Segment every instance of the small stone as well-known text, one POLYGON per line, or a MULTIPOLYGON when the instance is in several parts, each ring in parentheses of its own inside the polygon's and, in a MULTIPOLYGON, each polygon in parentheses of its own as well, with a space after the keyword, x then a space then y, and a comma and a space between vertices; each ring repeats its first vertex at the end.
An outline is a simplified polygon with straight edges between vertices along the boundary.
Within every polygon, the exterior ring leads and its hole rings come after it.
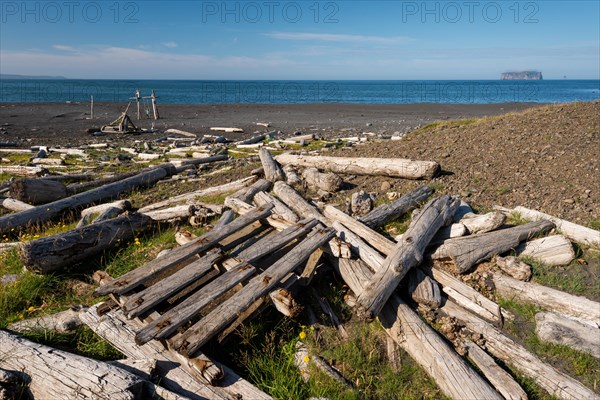
POLYGON ((381 185, 381 190, 382 192, 386 192, 390 190, 391 189, 391 185, 390 182, 386 181, 383 181, 381 185))
POLYGON ((562 201, 565 203, 568 204, 573 204, 576 202, 572 199, 566 199, 562 201))
POLYGON ((366 123, 367 128, 368 127, 371 127, 372 125, 372 123, 366 123))
POLYGON ((353 215, 364 215, 371 211, 372 207, 372 203, 373 203, 371 195, 363 191, 359 191, 352 195, 351 204, 351 208, 353 215))

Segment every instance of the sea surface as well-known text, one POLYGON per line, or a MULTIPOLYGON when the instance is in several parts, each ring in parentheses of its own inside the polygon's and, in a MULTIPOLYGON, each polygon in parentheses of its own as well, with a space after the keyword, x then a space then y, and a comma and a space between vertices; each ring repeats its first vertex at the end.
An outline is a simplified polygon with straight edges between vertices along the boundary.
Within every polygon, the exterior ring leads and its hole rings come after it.
POLYGON ((519 81, 485 80, 365 81, 216 81, 164 80, 62 80, 1 79, 0 84, 0 102, 89 102, 92 95, 95 102, 128 102, 138 88, 142 96, 150 96, 153 89, 158 98, 158 102, 165 104, 209 104, 242 103, 280 104, 311 103, 405 104, 425 103, 482 104, 512 102, 527 102, 550 103, 600 100, 600 80, 567 80, 519 81))

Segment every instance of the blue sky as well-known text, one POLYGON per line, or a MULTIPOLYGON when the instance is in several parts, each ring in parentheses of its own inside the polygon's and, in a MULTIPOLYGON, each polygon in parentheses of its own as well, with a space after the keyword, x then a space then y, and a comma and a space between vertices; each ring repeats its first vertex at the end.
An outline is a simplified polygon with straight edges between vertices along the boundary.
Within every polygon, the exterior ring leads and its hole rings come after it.
POLYGON ((97 1, 49 1, 27 2, 1 0, 0 5, 0 72, 5 74, 58 75, 75 78, 139 79, 496 79, 504 71, 533 69, 543 71, 545 79, 600 79, 600 1, 326 1, 97 1))

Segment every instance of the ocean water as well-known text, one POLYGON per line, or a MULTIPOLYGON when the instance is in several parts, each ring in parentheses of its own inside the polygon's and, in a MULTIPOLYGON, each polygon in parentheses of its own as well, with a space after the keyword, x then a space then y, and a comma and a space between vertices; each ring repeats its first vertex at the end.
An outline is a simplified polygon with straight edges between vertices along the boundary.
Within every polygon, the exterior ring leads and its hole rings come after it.
POLYGON ((149 96, 154 89, 160 104, 210 104, 243 103, 280 104, 313 103, 407 104, 425 103, 481 104, 511 102, 530 102, 549 103, 598 100, 600 96, 600 80, 564 80, 518 81, 485 80, 447 81, 436 80, 416 81, 194 81, 172 80, 55 80, 1 79, 0 84, 0 102, 89 102, 92 95, 97 102, 127 102, 138 88, 143 96, 149 96))

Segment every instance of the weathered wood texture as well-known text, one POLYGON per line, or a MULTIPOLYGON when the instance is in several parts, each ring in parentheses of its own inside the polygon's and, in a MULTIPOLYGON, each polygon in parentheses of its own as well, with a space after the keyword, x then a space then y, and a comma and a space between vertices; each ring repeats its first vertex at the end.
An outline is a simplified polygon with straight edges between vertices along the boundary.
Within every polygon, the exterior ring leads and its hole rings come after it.
POLYGON ((598 399, 600 396, 576 380, 552 367, 502 333, 499 329, 463 309, 449 300, 439 309, 449 316, 462 321, 469 330, 482 335, 486 341, 485 349, 498 359, 513 366, 523 374, 532 379, 541 387, 552 395, 560 399, 570 400, 589 399, 598 399))
POLYGON ((546 237, 537 239, 523 243, 515 249, 519 256, 526 256, 550 266, 568 265, 575 257, 575 252, 570 241, 561 235, 553 235, 546 237))
POLYGON ((136 213, 113 219, 64 232, 20 244, 19 249, 19 255, 26 269, 39 273, 50 273, 66 265, 72 264, 128 241, 140 233, 153 227, 154 223, 149 217, 136 213))
POLYGON ((297 215, 288 207, 281 201, 275 197, 268 193, 262 191, 255 194, 254 198, 254 202, 257 206, 261 206, 269 203, 273 203, 274 205, 272 217, 282 219, 291 222, 297 222, 299 219, 297 215))
POLYGON ((285 165, 291 164, 297 167, 313 167, 324 170, 342 174, 377 175, 413 179, 432 179, 438 171, 440 167, 438 163, 431 161, 418 161, 406 159, 359 158, 342 157, 310 156, 295 155, 284 153, 275 158, 280 164, 285 165))
POLYGON ((173 250, 166 255, 149 262, 143 266, 133 270, 122 276, 100 287, 96 290, 96 294, 101 295, 112 293, 122 294, 145 282, 160 273, 182 262, 190 259, 196 255, 208 249, 221 240, 248 225, 270 215, 273 205, 268 205, 263 207, 259 207, 227 224, 217 230, 214 229, 203 235, 194 239, 185 245, 173 250))
MULTIPOLYGON (((396 294, 393 294, 378 317, 387 334, 411 356, 434 380, 445 395, 456 400, 469 399, 499 399, 498 394, 434 331, 396 294)), ((336 259, 339 272, 354 293, 359 296, 365 285, 373 276, 373 272, 360 260, 336 259)))
POLYGON ((98 316, 97 310, 100 305, 95 305, 80 316, 81 320, 97 334, 108 341, 129 358, 138 359, 154 359, 160 362, 157 365, 160 384, 166 388, 193 400, 214 399, 229 399, 235 395, 246 395, 250 398, 265 399, 270 398, 226 367, 217 363, 216 365, 224 370, 225 375, 218 388, 208 385, 202 376, 201 371, 206 365, 199 362, 187 362, 175 352, 168 349, 159 341, 152 341, 143 345, 138 345, 134 340, 135 332, 141 328, 141 322, 134 320, 128 321, 119 310, 113 310, 102 316, 98 316))
POLYGON ((535 304, 548 310, 566 314, 581 318, 590 320, 600 325, 600 303, 593 301, 581 296, 577 296, 531 282, 524 282, 499 274, 491 274, 492 279, 496 292, 503 297, 508 298, 514 298, 535 304))
POLYGON ((498 366, 494 359, 476 344, 469 340, 465 340, 464 345, 467 355, 499 393, 507 400, 528 400, 527 394, 508 372, 498 366))
POLYGON ((14 166, 0 165, 0 173, 12 175, 23 176, 38 176, 47 173, 47 169, 40 166, 14 166))
POLYGON ((452 217, 460 203, 458 199, 445 195, 429 202, 413 220, 403 237, 402 241, 398 243, 393 251, 387 257, 381 267, 374 275, 372 280, 368 282, 363 291, 357 298, 359 315, 369 320, 377 316, 399 283, 409 270, 421 263, 425 249, 440 227, 450 222, 452 217))
POLYGON ((279 181, 274 184, 273 191, 286 205, 303 218, 314 218, 320 221, 324 222, 326 221, 323 215, 319 212, 317 208, 310 204, 290 186, 282 181, 279 181))
POLYGON ((35 331, 51 331, 59 333, 68 333, 72 332, 80 326, 81 322, 79 318, 80 309, 69 309, 69 310, 34 318, 28 319, 11 324, 7 328, 12 331, 21 333, 35 331))
POLYGON ((63 198, 68 196, 67 189, 62 183, 53 180, 37 179, 18 179, 11 183, 9 194, 13 198, 33 205, 46 204, 63 198))
POLYGON ((285 180, 285 175, 283 171, 276 161, 273 158, 271 154, 268 149, 263 148, 259 148, 259 156, 263 169, 265 177, 268 181, 275 182, 281 180, 285 180))
POLYGON ((8 210, 18 212, 27 210, 35 208, 35 206, 29 204, 16 199, 0 197, 0 205, 4 208, 8 210))
POLYGON ((589 246, 600 248, 600 231, 585 227, 544 213, 518 206, 520 207, 515 207, 513 211, 518 213, 523 217, 532 220, 548 220, 554 223, 557 229, 567 237, 576 242, 589 246))
POLYGON ((130 178, 94 189, 24 211, 9 215, 0 217, 0 233, 6 233, 11 231, 11 229, 20 229, 32 224, 41 223, 60 216, 66 211, 80 208, 93 203, 97 203, 131 191, 138 188, 151 185, 164 178, 170 173, 168 167, 163 168, 157 168, 150 171, 139 174, 130 178))
POLYGON ((371 228, 382 226, 391 221, 395 220, 413 209, 418 207, 433 193, 433 189, 427 186, 422 186, 412 191, 407 193, 398 199, 391 203, 382 205, 374 209, 366 215, 359 218, 359 221, 371 228))
POLYGON ((536 324, 536 334, 542 340, 553 343, 570 347, 579 351, 586 352, 599 359, 600 359, 600 329, 553 313, 541 312, 536 314, 535 318, 536 324))
POLYGON ((494 258, 494 262, 499 269, 506 274, 516 279, 523 281, 529 281, 532 275, 531 266, 514 256, 510 256, 504 257, 496 256, 494 258))
POLYGON ((438 247, 432 255, 432 259, 449 259, 453 262, 456 273, 464 273, 471 269, 474 265, 482 261, 489 259, 498 254, 501 254, 517 247, 521 241, 527 240, 537 234, 549 231, 555 227, 553 223, 546 220, 542 220, 497 231, 471 236, 466 236, 448 240, 438 247))
POLYGON ((326 192, 333 193, 338 191, 341 187, 343 183, 342 179, 337 175, 333 173, 323 173, 319 172, 317 168, 310 167, 303 170, 302 177, 310 190, 315 191, 322 190, 326 192))
POLYGON ((247 308, 259 298, 265 295, 272 289, 289 273, 308 258, 312 252, 333 237, 334 231, 328 228, 316 228, 305 239, 293 248, 290 252, 249 282, 245 287, 217 307, 175 340, 173 346, 185 355, 192 355, 212 337, 229 324, 234 321, 237 315, 247 308))
POLYGON ((0 331, 0 367, 9 370, 16 370, 24 373, 31 379, 29 389, 35 398, 44 398, 63 399, 67 398, 90 399, 136 399, 144 397, 144 381, 140 378, 121 369, 108 364, 41 345, 16 336, 4 331, 0 331))
POLYGON ((460 221, 467 229, 470 234, 483 233, 492 231, 497 229, 503 225, 507 217, 503 213, 496 211, 481 215, 479 215, 470 213, 464 216, 460 221))

